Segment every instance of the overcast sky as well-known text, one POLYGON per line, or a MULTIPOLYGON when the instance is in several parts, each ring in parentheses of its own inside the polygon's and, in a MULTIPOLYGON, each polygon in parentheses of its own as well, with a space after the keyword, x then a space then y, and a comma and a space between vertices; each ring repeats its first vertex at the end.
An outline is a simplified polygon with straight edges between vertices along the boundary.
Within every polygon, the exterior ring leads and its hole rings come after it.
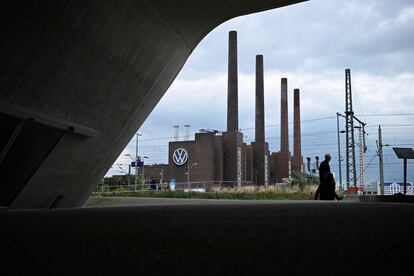
MULTIPOLYGON (((366 181, 378 181, 378 158, 376 154, 376 144, 378 124, 383 125, 383 143, 392 145, 384 148, 385 181, 402 181, 402 162, 395 158, 391 146, 414 147, 414 115, 371 116, 381 114, 414 114, 414 95, 412 91, 414 84, 414 0, 329 0, 313 0, 304 3, 233 19, 219 26, 206 36, 195 49, 177 78, 140 129, 139 154, 148 156, 147 163, 166 163, 168 159, 168 141, 173 139, 160 139, 174 136, 172 125, 180 125, 180 135, 184 135, 183 124, 191 124, 190 131, 192 135, 200 129, 226 130, 227 86, 227 56, 228 32, 235 29, 238 33, 239 95, 239 126, 245 135, 245 141, 250 142, 254 137, 255 55, 260 54, 264 55, 265 83, 265 103, 266 137, 272 152, 279 151, 280 95, 280 78, 288 77, 290 122, 292 120, 293 88, 301 88, 302 150, 304 158, 318 156, 322 158, 325 153, 332 154, 331 169, 336 172, 338 168, 337 155, 336 112, 345 112, 344 69, 351 68, 354 111, 360 119, 367 123, 366 181)), ((135 138, 133 138, 107 175, 126 173, 129 161, 125 153, 135 154, 135 138), (116 164, 124 168, 123 173, 116 164)), ((409 182, 414 180, 414 161, 409 161, 409 182)), ((293 134, 293 128, 290 124, 289 134, 293 134)), ((345 138, 342 133, 342 147, 345 138)), ((341 130, 344 125, 341 119, 341 130)))

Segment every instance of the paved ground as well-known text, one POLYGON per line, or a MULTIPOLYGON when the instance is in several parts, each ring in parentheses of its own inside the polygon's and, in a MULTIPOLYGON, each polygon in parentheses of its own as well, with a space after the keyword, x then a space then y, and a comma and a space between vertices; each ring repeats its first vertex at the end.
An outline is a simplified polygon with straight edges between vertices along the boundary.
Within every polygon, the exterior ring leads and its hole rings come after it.
POLYGON ((178 200, 146 199, 129 207, 107 207, 58 210, 0 211, 0 237, 2 257, 0 264, 1 275, 8 275, 12 272, 21 271, 20 275, 75 275, 85 272, 91 275, 113 274, 148 275, 260 275, 266 274, 293 275, 319 274, 330 275, 342 275, 359 274, 376 275, 399 274, 412 267, 414 239, 414 204, 400 203, 327 202, 303 201, 246 201, 178 200))
MULTIPOLYGON (((134 197, 90 197, 88 201, 85 204, 85 208, 108 207, 120 207, 143 206, 162 206, 169 205, 167 206, 176 205, 233 205, 237 204, 248 205, 252 205, 273 204, 276 202, 283 203, 299 203, 304 201, 302 200, 288 200, 284 201, 266 200, 238 200, 216 199, 194 199, 172 198, 156 198, 134 197)), ((357 201, 354 199, 346 199, 349 201, 357 201)), ((309 201, 309 203, 317 203, 317 201, 309 201)))

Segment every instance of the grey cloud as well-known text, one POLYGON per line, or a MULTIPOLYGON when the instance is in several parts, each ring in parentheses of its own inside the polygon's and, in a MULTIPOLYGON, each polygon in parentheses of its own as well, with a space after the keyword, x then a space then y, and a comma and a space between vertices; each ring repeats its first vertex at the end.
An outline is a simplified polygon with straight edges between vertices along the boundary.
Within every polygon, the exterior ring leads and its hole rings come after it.
POLYGON ((254 56, 259 53, 264 54, 266 68, 290 71, 295 70, 313 70, 326 71, 349 68, 377 74, 386 74, 406 72, 414 68, 414 31, 413 33, 414 18, 403 22, 397 20, 401 13, 414 7, 413 1, 392 1, 386 0, 354 1, 343 1, 339 0, 321 1, 316 0, 271 11, 265 12, 259 15, 250 15, 232 20, 220 26, 201 42, 195 53, 190 59, 184 70, 192 71, 194 77, 199 71, 225 72, 227 56, 227 31, 234 29, 239 30, 239 72, 250 73, 254 71, 254 56))

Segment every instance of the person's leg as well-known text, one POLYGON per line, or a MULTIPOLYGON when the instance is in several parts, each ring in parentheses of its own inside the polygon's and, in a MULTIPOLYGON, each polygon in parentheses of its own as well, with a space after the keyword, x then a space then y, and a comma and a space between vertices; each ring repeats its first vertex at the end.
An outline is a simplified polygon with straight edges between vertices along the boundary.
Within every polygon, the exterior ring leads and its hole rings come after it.
POLYGON ((335 191, 334 193, 335 199, 339 201, 343 199, 343 197, 338 195, 335 191))
POLYGON ((315 190, 315 195, 314 200, 318 200, 319 199, 320 191, 320 185, 318 185, 316 192, 315 190))
POLYGON ((326 192, 322 191, 320 193, 320 200, 333 200, 330 194, 325 191, 326 192))

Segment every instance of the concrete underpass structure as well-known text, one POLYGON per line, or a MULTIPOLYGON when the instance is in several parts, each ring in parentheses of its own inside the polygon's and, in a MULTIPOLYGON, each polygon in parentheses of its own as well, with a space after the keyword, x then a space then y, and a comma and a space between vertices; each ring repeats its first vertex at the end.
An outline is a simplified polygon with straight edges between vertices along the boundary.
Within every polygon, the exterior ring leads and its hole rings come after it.
POLYGON ((218 25, 233 17, 302 2, 297 0, 225 1, 214 0, 206 2, 183 0, 168 2, 159 0, 81 1, 10 1, 3 3, 0 12, 0 21, 2 28, 0 49, 0 122, 1 126, 0 145, 0 205, 12 208, 57 208, 82 206, 88 197, 169 87, 193 50, 203 37, 218 25))
MULTIPOLYGON (((235 16, 288 5, 299 1, 268 0, 252 1, 127 0, 109 1, 6 1, 0 10, 1 35, 0 52, 0 241, 2 248, 1 275, 135 275, 266 275, 270 274, 291 275, 401 275, 407 272, 414 243, 412 236, 414 225, 414 199, 397 195, 379 197, 387 202, 364 202, 378 199, 370 196, 350 197, 340 202, 302 201, 242 201, 123 198, 127 203, 121 207, 119 201, 108 205, 108 198, 98 198, 102 201, 83 208, 71 208, 82 206, 95 186, 130 140, 168 88, 199 41, 217 25, 235 16), (13 208, 61 208, 57 210, 8 210, 13 208)), ((280 149, 282 159, 290 161, 289 149, 284 142, 280 149)), ((253 146, 246 145, 246 160, 253 160, 253 146)), ((245 173, 249 179, 254 176, 251 166, 245 173)), ((206 143, 213 143, 215 138, 205 137, 206 143)), ((302 155, 294 150, 294 157, 302 155)))

